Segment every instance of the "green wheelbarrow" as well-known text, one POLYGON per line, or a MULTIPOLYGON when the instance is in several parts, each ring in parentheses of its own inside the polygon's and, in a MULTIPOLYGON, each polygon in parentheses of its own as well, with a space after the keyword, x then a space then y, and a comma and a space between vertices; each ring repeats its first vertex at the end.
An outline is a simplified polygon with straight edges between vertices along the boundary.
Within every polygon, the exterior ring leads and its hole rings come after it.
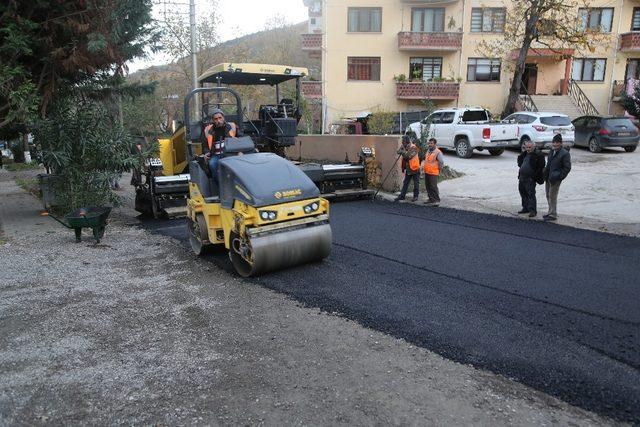
POLYGON ((60 219, 50 214, 48 215, 66 227, 75 230, 76 243, 81 241, 81 236, 82 228, 91 228, 93 232, 93 236, 97 243, 100 243, 101 238, 103 237, 108 217, 112 209, 111 207, 91 207, 87 208, 81 208, 69 213, 64 216, 64 219, 60 219))

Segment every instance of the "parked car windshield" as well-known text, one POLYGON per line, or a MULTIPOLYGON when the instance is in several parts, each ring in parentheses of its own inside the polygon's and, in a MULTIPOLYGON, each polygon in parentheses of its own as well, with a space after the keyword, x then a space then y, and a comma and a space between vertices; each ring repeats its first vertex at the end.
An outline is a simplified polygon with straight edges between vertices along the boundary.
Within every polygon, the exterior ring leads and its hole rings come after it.
POLYGON ((568 117, 558 116, 550 116, 546 117, 541 117, 540 120, 541 123, 550 126, 570 126, 571 122, 569 118, 568 117))
POLYGON ((489 119, 485 110, 468 110, 463 113, 462 120, 463 122, 486 121, 489 119))
POLYGON ((624 118, 613 118, 609 119, 605 119, 604 121, 606 125, 611 126, 624 126, 633 128, 634 124, 628 119, 624 118))

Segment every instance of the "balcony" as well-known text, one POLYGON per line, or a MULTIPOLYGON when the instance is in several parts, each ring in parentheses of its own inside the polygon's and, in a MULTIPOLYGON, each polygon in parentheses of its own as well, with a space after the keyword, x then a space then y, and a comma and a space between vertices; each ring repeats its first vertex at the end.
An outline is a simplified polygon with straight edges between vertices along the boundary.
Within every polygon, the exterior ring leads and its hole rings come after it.
POLYGON ((428 98, 435 100, 453 100, 458 98, 460 85, 456 82, 396 82, 396 99, 417 100, 428 98))
POLYGON ((310 99, 318 99, 322 98, 322 82, 318 81, 302 81, 301 84, 301 91, 304 97, 310 99))
POLYGON ((398 50, 425 51, 455 51, 461 49, 462 43, 462 33, 454 32, 400 32, 398 35, 398 50))
POLYGON ((301 43, 302 45, 302 50, 311 52, 316 51, 321 51, 322 45, 322 33, 307 33, 301 35, 302 39, 301 43))
POLYGON ((640 32, 631 32, 625 33, 620 35, 620 45, 619 50, 623 52, 636 52, 640 51, 640 32))

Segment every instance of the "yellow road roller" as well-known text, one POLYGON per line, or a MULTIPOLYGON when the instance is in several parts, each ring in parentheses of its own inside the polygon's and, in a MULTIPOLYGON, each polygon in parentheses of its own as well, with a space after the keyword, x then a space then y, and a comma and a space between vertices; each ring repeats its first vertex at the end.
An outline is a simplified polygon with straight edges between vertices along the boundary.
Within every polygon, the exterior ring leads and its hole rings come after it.
POLYGON ((187 203, 187 217, 189 238, 192 249, 198 256, 214 245, 224 245, 228 251, 231 262, 239 275, 246 277, 305 263, 322 260, 330 254, 332 237, 329 221, 329 202, 320 196, 318 188, 306 174, 289 161, 275 154, 257 152, 251 137, 239 135, 225 139, 223 153, 218 165, 217 178, 212 176, 207 162, 202 155, 201 145, 207 118, 191 123, 189 104, 194 97, 207 93, 217 96, 218 102, 214 108, 227 108, 222 103, 223 94, 234 100, 235 113, 226 114, 230 122, 235 117, 242 118, 242 109, 240 97, 233 89, 222 87, 194 89, 185 99, 185 126, 187 133, 187 157, 189 161, 189 195, 187 203))

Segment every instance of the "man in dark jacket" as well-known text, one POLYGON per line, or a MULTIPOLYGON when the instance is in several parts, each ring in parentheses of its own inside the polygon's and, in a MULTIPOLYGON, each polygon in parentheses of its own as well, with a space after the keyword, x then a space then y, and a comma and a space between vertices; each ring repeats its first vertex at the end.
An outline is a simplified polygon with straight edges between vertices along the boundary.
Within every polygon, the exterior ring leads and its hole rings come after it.
POLYGON ((549 207, 548 214, 542 217, 548 221, 553 221, 557 220, 557 198, 561 182, 567 177, 571 169, 571 159, 569 151, 562 147, 562 138, 560 134, 553 136, 552 144, 552 148, 549 153, 546 166, 544 170, 544 175, 546 195, 549 207))
POLYGON ((410 139, 409 135, 404 135, 402 138, 402 146, 397 152, 402 158, 401 168, 405 175, 401 191, 399 196, 395 198, 395 201, 404 200, 410 181, 413 181, 413 202, 418 201, 419 191, 420 163, 418 152, 418 148, 410 139))
POLYGON ((528 214, 528 216, 534 218, 537 214, 536 183, 543 183, 543 172, 545 165, 544 155, 537 149, 534 141, 527 141, 524 146, 524 151, 518 156, 517 161, 519 168, 518 176, 519 184, 519 192, 521 196, 522 208, 518 213, 521 214, 528 214))

